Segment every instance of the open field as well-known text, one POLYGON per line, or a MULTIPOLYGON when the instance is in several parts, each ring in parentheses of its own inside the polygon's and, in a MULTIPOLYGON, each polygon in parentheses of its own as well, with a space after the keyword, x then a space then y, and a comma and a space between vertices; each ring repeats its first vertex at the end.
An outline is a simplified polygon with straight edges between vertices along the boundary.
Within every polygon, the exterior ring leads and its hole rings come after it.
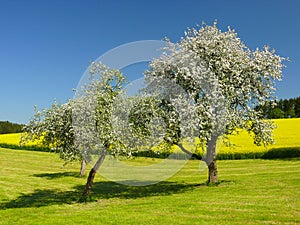
MULTIPOLYGON (((192 160, 180 171, 170 179, 152 186, 140 187, 134 187, 124 186, 104 179, 98 173, 95 179, 91 201, 87 203, 78 203, 77 201, 86 181, 86 177, 78 177, 79 164, 75 163, 62 167, 63 162, 59 159, 57 154, 51 153, 4 149, 0 149, 0 160, 1 164, 0 179, 0 224, 139 224, 300 224, 300 159, 286 160, 255 160, 219 161, 219 173, 222 183, 216 187, 209 187, 205 185, 207 171, 199 172, 199 161, 192 160)), ((151 160, 160 160, 158 159, 139 159, 141 164, 151 160)))

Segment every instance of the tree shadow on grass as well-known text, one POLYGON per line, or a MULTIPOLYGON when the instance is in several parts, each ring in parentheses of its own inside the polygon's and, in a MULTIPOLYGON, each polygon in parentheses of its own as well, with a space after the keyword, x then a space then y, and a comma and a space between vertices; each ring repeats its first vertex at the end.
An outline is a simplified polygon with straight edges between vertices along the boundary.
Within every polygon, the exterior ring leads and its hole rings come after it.
POLYGON ((47 189, 43 190, 39 189, 36 189, 33 193, 27 194, 22 194, 15 199, 7 202, 0 203, 0 210, 12 208, 18 208, 37 207, 53 205, 68 204, 72 204, 71 203, 76 201, 76 199, 78 196, 75 191, 68 191, 62 192, 58 190, 54 189, 47 189))
MULTIPOLYGON (((137 187, 131 186, 127 186, 120 184, 108 181, 94 183, 91 195, 92 197, 87 200, 90 201, 97 201, 97 199, 109 199, 113 198, 128 199, 133 199, 152 196, 161 196, 170 195, 178 193, 187 191, 193 189, 200 184, 188 184, 173 182, 161 182, 154 185, 137 187)), ((39 207, 53 205, 70 204, 77 203, 81 196, 84 185, 79 185, 74 187, 74 191, 62 191, 55 189, 47 189, 43 190, 39 189, 35 190, 33 193, 27 194, 22 194, 15 199, 7 202, 0 203, 0 210, 11 208, 39 207)))
POLYGON ((80 174, 77 172, 60 172, 58 173, 45 173, 33 174, 34 177, 39 177, 49 179, 57 179, 63 177, 80 177, 80 174))
POLYGON ((113 182, 99 182, 95 183, 93 187, 91 196, 95 196, 102 199, 116 198, 127 199, 133 199, 146 197, 153 196, 163 196, 170 195, 190 190, 198 185, 194 184, 190 184, 174 182, 165 181, 153 185, 143 186, 128 186, 113 182))

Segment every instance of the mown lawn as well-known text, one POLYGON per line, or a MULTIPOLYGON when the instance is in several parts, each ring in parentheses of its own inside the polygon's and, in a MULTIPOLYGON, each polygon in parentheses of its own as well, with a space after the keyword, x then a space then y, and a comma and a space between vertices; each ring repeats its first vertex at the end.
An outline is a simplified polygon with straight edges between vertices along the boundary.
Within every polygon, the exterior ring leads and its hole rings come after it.
MULTIPOLYGON (((78 177, 79 164, 75 163, 62 167, 63 163, 56 154, 52 153, 4 149, 0 149, 0 160, 1 164, 0 179, 0 224, 300 224, 300 159, 284 160, 253 160, 219 161, 219 173, 222 183, 214 188, 205 186, 206 172, 199 172, 199 161, 192 160, 179 172, 170 179, 152 186, 138 187, 125 186, 106 180, 97 174, 93 188, 92 199, 86 203, 78 203, 77 201, 86 181, 86 177, 78 177)), ((153 163, 151 159, 144 159, 146 165, 149 160, 153 163)))

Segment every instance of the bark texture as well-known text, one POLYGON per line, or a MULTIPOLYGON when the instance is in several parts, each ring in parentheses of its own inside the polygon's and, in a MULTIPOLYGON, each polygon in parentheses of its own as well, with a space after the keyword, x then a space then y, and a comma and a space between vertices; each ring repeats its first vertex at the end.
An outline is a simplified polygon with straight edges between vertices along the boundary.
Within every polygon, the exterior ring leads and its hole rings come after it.
POLYGON ((213 160, 208 167, 208 173, 209 171, 208 178, 208 182, 209 184, 213 184, 218 182, 218 173, 216 160, 213 160))
POLYGON ((213 184, 218 182, 218 173, 216 157, 216 153, 217 141, 218 137, 212 137, 210 141, 208 141, 207 146, 207 154, 205 158, 205 161, 208 167, 208 182, 209 184, 213 184))
POLYGON ((80 174, 80 176, 84 176, 86 167, 86 162, 83 158, 81 165, 80 174))
POLYGON ((106 156, 107 150, 103 151, 99 158, 93 167, 90 171, 85 188, 82 194, 82 198, 85 199, 86 199, 87 196, 89 196, 93 183, 95 175, 99 168, 102 164, 106 156))

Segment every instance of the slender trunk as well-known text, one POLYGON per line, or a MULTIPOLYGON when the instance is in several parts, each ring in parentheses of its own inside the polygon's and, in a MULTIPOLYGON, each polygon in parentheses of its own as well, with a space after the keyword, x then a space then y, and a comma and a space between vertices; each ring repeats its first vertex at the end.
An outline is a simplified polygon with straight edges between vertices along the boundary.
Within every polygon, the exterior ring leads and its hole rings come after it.
POLYGON ((84 176, 86 167, 86 163, 85 159, 83 159, 81 164, 80 175, 80 176, 84 176))
POLYGON ((218 181, 218 172, 216 158, 216 151, 217 141, 218 137, 214 137, 214 135, 209 142, 208 140, 207 147, 207 153, 205 159, 205 161, 208 167, 208 183, 210 184, 217 183, 218 181))
POLYGON ((208 183, 210 184, 217 183, 218 181, 218 173, 216 159, 214 159, 210 164, 208 167, 209 174, 208 175, 208 183))
POLYGON ((89 196, 91 190, 95 175, 97 171, 103 162, 106 156, 107 150, 106 148, 102 153, 97 161, 93 167, 90 171, 85 188, 82 194, 82 198, 85 199, 86 199, 87 196, 89 196))

